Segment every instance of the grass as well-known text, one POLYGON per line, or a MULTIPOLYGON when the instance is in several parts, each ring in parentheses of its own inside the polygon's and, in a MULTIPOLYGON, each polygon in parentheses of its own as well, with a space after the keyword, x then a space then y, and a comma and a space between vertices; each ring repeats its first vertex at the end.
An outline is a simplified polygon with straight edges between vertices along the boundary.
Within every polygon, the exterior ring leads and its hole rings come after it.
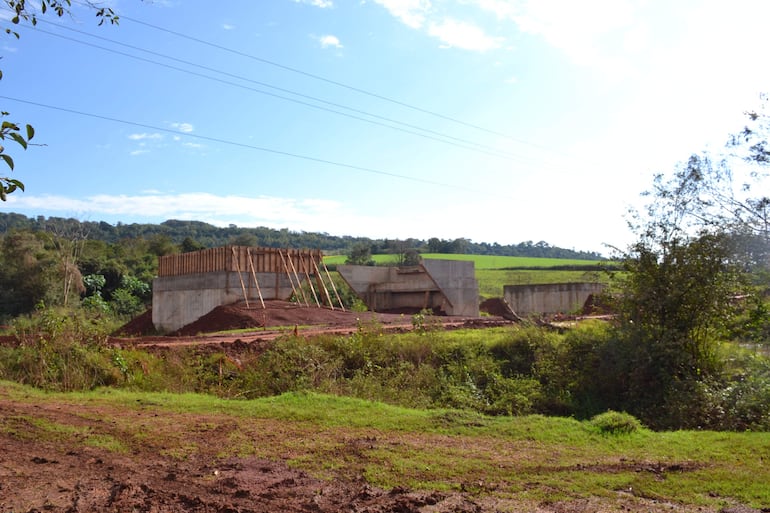
POLYGON ((558 270, 528 270, 476 269, 476 277, 479 283, 479 295, 484 299, 492 297, 502 297, 505 285, 521 285, 582 282, 607 281, 607 276, 603 274, 594 272, 558 270))
POLYGON ((521 500, 552 500, 559 498, 617 497, 618 491, 674 503, 717 508, 734 500, 757 508, 770 505, 770 465, 770 444, 766 433, 727 433, 684 431, 656 433, 642 428, 627 434, 606 434, 589 422, 535 415, 522 417, 490 417, 459 410, 416 410, 349 398, 310 393, 292 393, 256 400, 225 400, 194 394, 141 394, 120 390, 104 389, 86 393, 51 394, 8 382, 0 382, 0 401, 42 405, 21 417, 12 415, 0 420, 0 431, 10 436, 24 437, 30 430, 47 438, 100 446, 110 451, 152 450, 179 460, 212 450, 215 457, 254 456, 283 461, 321 477, 361 473, 371 484, 382 487, 405 486, 416 489, 463 490, 476 495, 521 500), (54 423, 46 417, 51 404, 76 413, 54 423), (83 420, 95 416, 107 420, 84 427, 83 420), (141 413, 142 424, 135 423, 141 413))

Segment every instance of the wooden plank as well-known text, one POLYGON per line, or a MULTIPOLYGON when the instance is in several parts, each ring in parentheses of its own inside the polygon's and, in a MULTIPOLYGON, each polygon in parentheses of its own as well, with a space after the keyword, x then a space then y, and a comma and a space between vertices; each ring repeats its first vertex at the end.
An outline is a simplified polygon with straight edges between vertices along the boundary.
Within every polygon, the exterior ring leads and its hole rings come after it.
MULTIPOLYGON (((248 298, 245 286, 240 270, 240 268, 238 268, 238 275, 240 282, 242 290, 246 304, 248 310, 249 306, 248 298)), ((233 248, 233 254, 235 258, 235 253, 236 251, 234 247, 233 248)), ((237 259, 236 261, 236 267, 237 265, 237 259)))

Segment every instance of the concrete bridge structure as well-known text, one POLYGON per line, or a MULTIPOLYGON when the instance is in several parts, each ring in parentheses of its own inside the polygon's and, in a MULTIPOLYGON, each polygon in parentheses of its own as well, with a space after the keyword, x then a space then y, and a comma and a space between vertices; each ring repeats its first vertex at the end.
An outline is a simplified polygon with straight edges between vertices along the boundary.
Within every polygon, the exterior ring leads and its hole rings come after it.
POLYGON ((591 295, 598 295, 603 291, 604 285, 597 283, 558 283, 554 284, 510 285, 504 286, 504 299, 515 313, 522 317, 532 315, 566 313, 570 313, 580 310, 591 295))
POLYGON ((394 311, 430 309, 452 316, 460 316, 475 317, 479 316, 478 286, 473 262, 435 259, 424 259, 420 265, 399 267, 391 266, 374 266, 338 265, 337 270, 345 281, 367 306, 371 311, 394 311))
POLYGON ((261 301, 273 299, 289 299, 293 295, 301 295, 299 290, 303 284, 315 279, 319 291, 323 288, 320 268, 324 270, 321 251, 234 246, 227 246, 188 253, 160 257, 158 276, 153 282, 152 318, 154 327, 161 332, 175 331, 198 319, 218 306, 243 301, 259 306, 261 301))

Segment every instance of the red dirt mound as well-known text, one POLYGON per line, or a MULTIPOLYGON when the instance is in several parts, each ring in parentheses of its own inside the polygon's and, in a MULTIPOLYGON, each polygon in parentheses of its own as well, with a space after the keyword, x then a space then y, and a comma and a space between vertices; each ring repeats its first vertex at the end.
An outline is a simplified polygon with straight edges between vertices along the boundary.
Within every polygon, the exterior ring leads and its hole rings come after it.
POLYGON ((143 336, 155 334, 155 329, 152 320, 152 309, 149 309, 133 319, 121 327, 112 334, 115 336, 143 336))
POLYGON ((410 322, 409 318, 402 315, 367 312, 353 312, 314 306, 307 307, 296 303, 277 300, 265 301, 264 309, 260 304, 251 304, 248 308, 242 303, 219 306, 204 316, 173 333, 174 336, 193 336, 198 334, 237 329, 316 325, 335 326, 354 326, 359 322, 375 320, 384 324, 410 322))

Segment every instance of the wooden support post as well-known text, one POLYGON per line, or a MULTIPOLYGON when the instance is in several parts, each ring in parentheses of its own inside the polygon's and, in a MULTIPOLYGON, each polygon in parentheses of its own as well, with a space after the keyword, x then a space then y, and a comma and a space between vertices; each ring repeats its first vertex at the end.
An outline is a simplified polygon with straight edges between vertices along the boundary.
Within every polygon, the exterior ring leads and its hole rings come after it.
POLYGON ((315 301, 317 305, 317 308, 321 306, 310 276, 309 269, 308 270, 309 265, 306 259, 302 257, 302 262, 305 274, 315 301))
POLYGON ((304 291, 301 286, 301 281, 297 272, 296 268, 290 255, 287 249, 287 258, 297 283, 298 288, 302 297, 303 303, 304 301, 305 306, 309 306, 307 298, 304 291))
POLYGON ((294 295, 297 299, 299 302, 299 296, 295 287, 294 284, 288 265, 281 250, 278 251, 278 252, 281 259, 283 263, 286 273, 291 285, 293 292, 294 295))
POLYGON ((322 259, 321 261, 321 265, 323 266, 325 272, 334 292, 334 293, 342 311, 345 311, 345 308, 340 297, 335 285, 325 264, 322 259))
POLYGON ((315 260, 313 260, 313 264, 315 269, 316 276, 318 277, 319 282, 325 293, 325 296, 332 310, 334 310, 334 306, 328 290, 323 280, 322 275, 317 264, 315 260))
POLYGON ((237 258, 235 247, 232 247, 233 258, 240 282, 242 290, 246 304, 247 309, 249 308, 249 304, 248 297, 243 279, 241 273, 239 264, 237 258))
POLYGON ((265 309, 265 305, 259 284, 257 279, 256 272, 252 259, 252 254, 251 256, 250 248, 247 248, 247 253, 248 259, 255 285, 257 289, 258 295, 263 309, 265 309))

